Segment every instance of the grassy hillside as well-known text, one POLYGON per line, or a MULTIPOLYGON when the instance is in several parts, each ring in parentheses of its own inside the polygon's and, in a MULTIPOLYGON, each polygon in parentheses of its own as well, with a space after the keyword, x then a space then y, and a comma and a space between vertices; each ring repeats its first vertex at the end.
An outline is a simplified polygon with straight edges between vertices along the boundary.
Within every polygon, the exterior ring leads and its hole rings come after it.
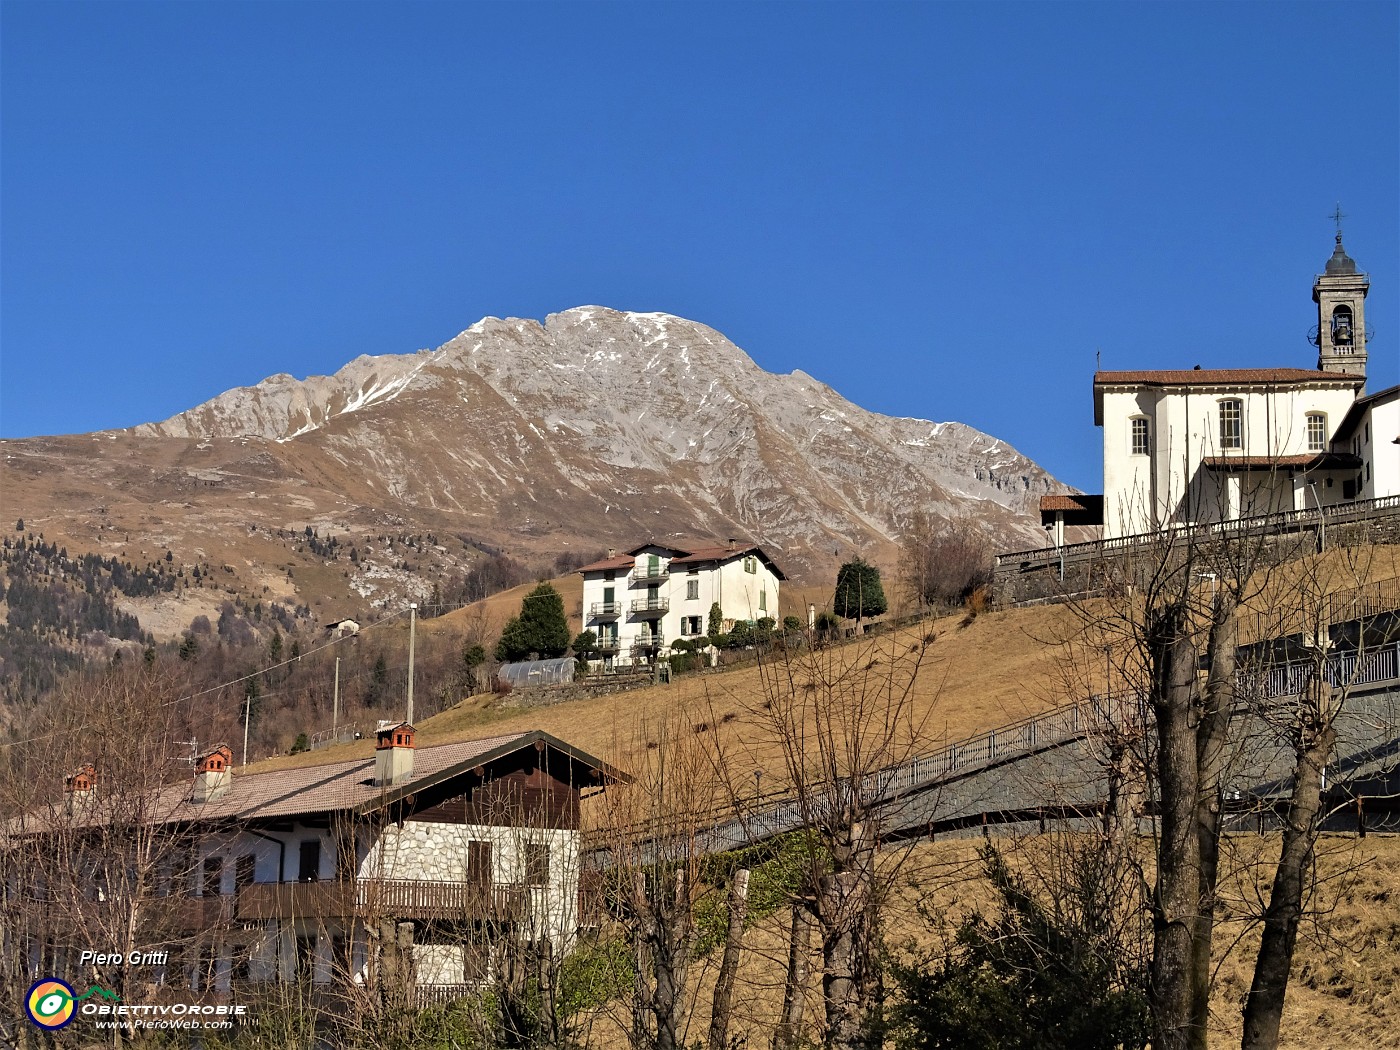
MULTIPOLYGON (((1286 1001, 1281 1050, 1386 1050, 1400 1046, 1400 910, 1400 840, 1392 836, 1351 837, 1325 836, 1320 846, 1319 887, 1314 906, 1322 913, 1304 922, 1286 1001)), ((965 915, 991 907, 991 893, 980 875, 977 839, 920 843, 902 860, 902 876, 885 922, 886 937, 894 945, 913 945, 916 952, 934 949, 952 935, 965 915)), ((1259 932, 1242 915, 1256 860, 1277 856, 1278 836, 1243 836, 1227 841, 1237 869, 1227 893, 1227 915, 1215 932, 1216 977, 1212 1008, 1211 1046, 1238 1046, 1241 1033, 1241 1007, 1251 979, 1259 932)), ((781 910, 758 921, 745 935, 731 1034, 753 1046, 768 1046, 781 1000, 788 945, 787 915, 781 910)), ((686 1043, 702 1039, 708 1028, 718 951, 697 960, 690 982, 695 1005, 686 1043)), ((589 1044, 609 1050, 625 1048, 628 1019, 623 1003, 603 1007, 594 1019, 589 1044)), ((1033 837, 1021 840, 995 839, 1014 867, 1026 868, 1040 861, 1045 842, 1033 837)), ((820 1013, 817 986, 808 991, 808 1018, 820 1013)), ((812 964, 819 970, 819 954, 813 953, 812 964)))
MULTIPOLYGON (((919 752, 1063 704, 1071 695, 1061 680, 1062 645, 1080 631, 1080 622, 1069 608, 1058 607, 988 612, 967 623, 965 616, 952 616, 830 648, 820 658, 837 670, 868 667, 875 676, 895 667, 913 675, 909 712, 919 752)), ((671 684, 549 706, 521 708, 488 694, 476 696, 420 724, 420 747, 503 732, 543 729, 589 751, 625 764, 632 741, 644 744, 643 724, 672 713, 694 725, 709 724, 720 741, 751 768, 772 769, 773 747, 764 706, 773 687, 772 668, 782 666, 779 656, 765 667, 755 665, 725 672, 682 675, 671 684)), ((273 761, 257 768, 311 763, 371 752, 370 741, 273 761)), ((499 604, 511 609, 510 599, 502 594, 499 604)), ((800 655, 793 659, 800 668, 806 658, 800 655)))

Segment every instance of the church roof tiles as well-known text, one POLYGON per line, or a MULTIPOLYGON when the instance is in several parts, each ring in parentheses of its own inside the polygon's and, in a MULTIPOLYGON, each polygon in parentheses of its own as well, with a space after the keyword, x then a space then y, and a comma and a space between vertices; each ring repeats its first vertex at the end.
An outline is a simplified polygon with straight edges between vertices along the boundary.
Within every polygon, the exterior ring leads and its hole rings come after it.
POLYGON ((1321 383, 1351 386, 1359 386, 1366 381, 1364 376, 1345 373, 1293 368, 1223 369, 1196 369, 1163 370, 1097 371, 1094 376, 1094 387, 1114 385, 1141 386, 1218 386, 1225 387, 1299 385, 1321 383))

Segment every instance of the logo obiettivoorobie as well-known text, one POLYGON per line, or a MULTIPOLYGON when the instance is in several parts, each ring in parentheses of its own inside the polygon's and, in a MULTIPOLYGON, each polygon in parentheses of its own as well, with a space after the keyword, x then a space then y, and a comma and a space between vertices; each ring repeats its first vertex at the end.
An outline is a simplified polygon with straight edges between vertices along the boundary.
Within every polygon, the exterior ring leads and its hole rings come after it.
POLYGON ((37 1026, 49 1030, 61 1029, 73 1021, 76 1010, 74 989, 62 980, 50 977, 42 979, 34 984, 29 991, 25 1001, 25 1008, 29 1017, 37 1026))

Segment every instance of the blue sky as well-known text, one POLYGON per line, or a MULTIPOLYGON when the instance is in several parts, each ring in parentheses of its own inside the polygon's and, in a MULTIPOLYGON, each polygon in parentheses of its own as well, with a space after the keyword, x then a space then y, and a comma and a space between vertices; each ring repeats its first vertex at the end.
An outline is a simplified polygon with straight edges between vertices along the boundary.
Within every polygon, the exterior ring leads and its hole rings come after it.
POLYGON ((276 373, 327 374, 357 356, 435 347, 484 315, 537 317, 582 303, 671 312, 715 326, 773 372, 802 368, 872 411, 965 422, 1007 440, 1070 484, 1100 489, 1100 434, 1092 424, 1090 380, 1098 351, 1106 368, 1313 366, 1311 282, 1331 252, 1333 204, 1342 202, 1348 250, 1371 275, 1372 390, 1400 381, 1400 68, 1400 4, 1342 4, 634 4, 6 3, 0 6, 0 435, 82 432, 164 418, 227 389, 276 373))

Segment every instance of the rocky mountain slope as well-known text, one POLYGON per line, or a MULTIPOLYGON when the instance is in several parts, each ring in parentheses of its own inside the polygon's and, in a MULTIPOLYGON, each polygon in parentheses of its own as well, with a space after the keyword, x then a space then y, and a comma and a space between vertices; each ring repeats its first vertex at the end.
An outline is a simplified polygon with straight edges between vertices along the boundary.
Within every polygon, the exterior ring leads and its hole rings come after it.
POLYGON ((167 420, 113 433, 3 441, 5 500, 34 527, 81 550, 149 557, 173 549, 177 561, 212 563, 227 570, 227 586, 328 605, 404 598, 469 563, 483 548, 532 557, 675 537, 750 537, 770 547, 791 575, 822 577, 855 553, 888 560, 912 513, 975 520, 999 545, 1034 546, 1042 540, 1035 513, 1039 495, 1061 487, 1034 463, 1000 441, 962 424, 886 417, 863 410, 805 373, 771 375, 715 330, 678 317, 582 307, 535 320, 485 318, 436 350, 356 359, 332 376, 277 376, 224 394, 167 420), (316 557, 294 541, 307 528, 362 546, 366 556, 353 566, 316 557), (389 541, 410 534, 433 536, 406 556, 389 541))

